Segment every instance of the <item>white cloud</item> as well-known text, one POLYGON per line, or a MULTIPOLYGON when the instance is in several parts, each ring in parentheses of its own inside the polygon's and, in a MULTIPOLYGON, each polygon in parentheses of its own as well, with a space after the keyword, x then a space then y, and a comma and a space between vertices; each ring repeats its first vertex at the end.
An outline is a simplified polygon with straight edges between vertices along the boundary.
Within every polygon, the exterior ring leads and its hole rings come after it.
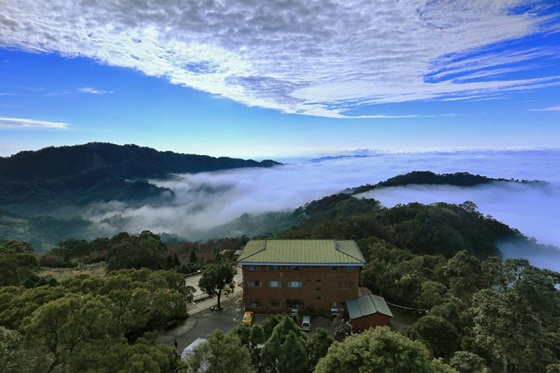
POLYGON ((12 118, 0 117, 0 129, 17 128, 39 128, 60 129, 64 129, 68 127, 68 123, 58 122, 54 122, 38 120, 31 119, 17 118, 12 118))
MULTIPOLYGON (((361 105, 492 94, 511 91, 535 89, 560 84, 558 76, 542 76, 531 79, 514 79, 516 71, 528 68, 518 64, 531 64, 533 73, 539 71, 539 59, 559 58, 558 48, 531 47, 515 42, 508 49, 501 44, 533 35, 558 32, 558 15, 542 15, 542 3, 529 0, 423 0, 397 1, 290 0, 278 2, 235 0, 227 1, 149 1, 139 6, 135 0, 124 0, 120 2, 5 0, 0 18, 0 47, 18 48, 36 52, 59 53, 66 56, 83 56, 111 65, 137 69, 148 75, 164 77, 173 83, 229 98, 247 105, 273 109, 288 113, 344 118, 346 111, 361 105), (499 43, 503 48, 488 48, 499 43)), ((378 113, 380 118, 391 117, 378 113)))
POLYGON ((100 95, 111 94, 115 92, 111 91, 105 90, 100 90, 95 88, 89 87, 85 87, 78 89, 79 92, 87 94, 100 95))
POLYGON ((193 239, 207 237, 212 228, 228 222, 244 213, 256 214, 268 211, 286 211, 331 194, 367 183, 374 184, 394 176, 417 170, 429 170, 440 173, 468 172, 496 178, 536 180, 544 180, 550 183, 544 186, 520 185, 494 185, 471 189, 442 187, 398 188, 372 192, 372 196, 388 206, 413 201, 429 203, 441 200, 458 204, 470 199, 477 204, 481 213, 491 215, 527 235, 536 237, 541 243, 560 246, 560 236, 556 227, 560 217, 560 176, 556 171, 560 166, 560 150, 472 151, 428 152, 418 153, 385 153, 364 149, 346 153, 362 156, 308 161, 299 161, 279 167, 260 169, 251 168, 220 172, 179 175, 173 180, 156 181, 157 185, 174 190, 176 198, 166 204, 137 207, 123 203, 111 202, 94 206, 84 216, 99 221, 116 216, 122 218, 126 225, 113 228, 134 232, 149 229, 155 232, 169 232, 193 239))
POLYGON ((554 106, 538 109, 534 109, 531 111, 560 111, 560 105, 556 105, 558 106, 554 106))

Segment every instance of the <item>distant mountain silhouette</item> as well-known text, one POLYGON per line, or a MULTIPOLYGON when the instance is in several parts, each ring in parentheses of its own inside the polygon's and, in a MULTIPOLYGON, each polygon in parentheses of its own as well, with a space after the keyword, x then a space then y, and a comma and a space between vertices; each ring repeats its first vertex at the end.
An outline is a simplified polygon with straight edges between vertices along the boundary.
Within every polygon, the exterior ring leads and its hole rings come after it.
POLYGON ((484 176, 471 174, 466 172, 459 172, 451 174, 439 174, 429 171, 414 171, 403 175, 399 175, 378 183, 374 185, 368 184, 348 190, 349 193, 356 194, 363 193, 371 190, 392 187, 412 185, 444 185, 466 187, 470 187, 497 182, 510 182, 519 183, 544 184, 544 181, 532 181, 512 179, 497 178, 491 178, 484 176))
POLYGON ((217 158, 203 155, 181 154, 170 152, 160 152, 154 149, 135 145, 127 145, 121 146, 108 143, 89 143, 82 145, 44 148, 38 151, 25 151, 6 158, 0 157, 0 204, 4 206, 13 205, 47 204, 53 206, 58 203, 67 204, 82 204, 95 201, 124 200, 133 200, 172 195, 171 191, 148 183, 146 179, 166 178, 173 173, 193 173, 249 167, 272 167, 281 163, 270 160, 261 161, 247 160, 224 157, 217 158))

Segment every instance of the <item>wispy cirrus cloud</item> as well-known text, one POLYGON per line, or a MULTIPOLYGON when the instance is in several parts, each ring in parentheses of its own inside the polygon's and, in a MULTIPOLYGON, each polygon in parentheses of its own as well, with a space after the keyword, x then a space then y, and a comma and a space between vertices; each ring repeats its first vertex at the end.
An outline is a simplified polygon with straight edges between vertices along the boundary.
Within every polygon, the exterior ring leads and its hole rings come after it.
MULTIPOLYGON (((139 6, 135 0, 112 2, 81 2, 18 0, 5 0, 0 18, 0 46, 36 52, 88 57, 105 64, 136 69, 147 75, 163 77, 173 83, 228 98, 247 105, 278 110, 282 112, 344 119, 354 109, 367 105, 490 95, 506 92, 533 90, 560 84, 560 77, 541 72, 541 63, 553 61, 560 57, 560 51, 552 45, 529 46, 518 41, 559 32, 559 14, 547 9, 549 2, 534 0, 522 0, 358 1, 321 0, 274 2, 250 2, 239 0, 204 2, 155 0, 139 6), (517 73, 526 70, 529 63, 530 78, 520 78, 517 73)), ((404 117, 374 113, 367 118, 404 117)))
POLYGON ((12 118, 0 117, 0 129, 6 129, 29 128, 36 128, 59 129, 64 129, 68 128, 68 124, 63 122, 55 122, 39 120, 20 118, 12 118))
POLYGON ((98 95, 102 95, 115 93, 113 91, 103 90, 98 89, 90 87, 82 87, 84 88, 79 88, 78 90, 80 93, 98 95))

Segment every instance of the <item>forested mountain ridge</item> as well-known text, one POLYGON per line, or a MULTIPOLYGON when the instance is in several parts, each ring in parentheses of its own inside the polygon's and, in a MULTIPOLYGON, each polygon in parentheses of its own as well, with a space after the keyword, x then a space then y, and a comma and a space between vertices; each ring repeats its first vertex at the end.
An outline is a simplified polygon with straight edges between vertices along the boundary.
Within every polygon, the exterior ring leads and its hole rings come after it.
POLYGON ((396 176, 373 185, 369 184, 364 185, 348 190, 353 194, 360 194, 371 190, 392 187, 415 185, 444 185, 464 187, 471 187, 498 182, 505 182, 539 184, 546 182, 537 180, 534 181, 498 178, 491 178, 477 174, 476 175, 466 172, 462 172, 439 174, 429 171, 414 171, 406 174, 396 176))
POLYGON ((272 167, 281 163, 269 160, 261 161, 247 160, 224 157, 217 158, 203 155, 181 154, 170 152, 160 152, 154 149, 135 145, 118 145, 107 143, 89 143, 82 145, 44 148, 38 151, 25 151, 6 158, 0 157, 0 204, 5 205, 31 204, 40 202, 82 204, 100 200, 133 200, 154 197, 170 191, 148 183, 146 179, 164 178, 173 173, 191 173, 213 171, 247 167, 272 167))
POLYGON ((116 174, 123 178, 161 178, 171 173, 190 173, 212 171, 246 167, 269 167, 281 164, 267 159, 261 162, 225 157, 218 158, 204 155, 186 154, 180 154, 169 151, 161 152, 151 148, 129 144, 121 146, 109 143, 92 142, 82 145, 55 147, 49 147, 36 151, 24 151, 9 157, 0 157, 0 175, 1 179, 20 180, 29 180, 42 179, 49 180, 68 177, 96 170, 103 169, 116 174))

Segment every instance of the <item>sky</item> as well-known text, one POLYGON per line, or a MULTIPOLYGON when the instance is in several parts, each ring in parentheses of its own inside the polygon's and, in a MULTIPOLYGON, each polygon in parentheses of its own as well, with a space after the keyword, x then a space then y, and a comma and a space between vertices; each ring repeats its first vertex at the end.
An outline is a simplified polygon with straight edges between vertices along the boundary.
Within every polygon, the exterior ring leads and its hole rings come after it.
POLYGON ((139 145, 178 152, 260 159, 337 154, 365 149, 418 151, 480 149, 560 149, 560 3, 555 0, 393 0, 363 1, 359 0, 197 1, 166 0, 72 1, 0 0, 0 157, 48 146, 74 145, 95 141, 139 145))

